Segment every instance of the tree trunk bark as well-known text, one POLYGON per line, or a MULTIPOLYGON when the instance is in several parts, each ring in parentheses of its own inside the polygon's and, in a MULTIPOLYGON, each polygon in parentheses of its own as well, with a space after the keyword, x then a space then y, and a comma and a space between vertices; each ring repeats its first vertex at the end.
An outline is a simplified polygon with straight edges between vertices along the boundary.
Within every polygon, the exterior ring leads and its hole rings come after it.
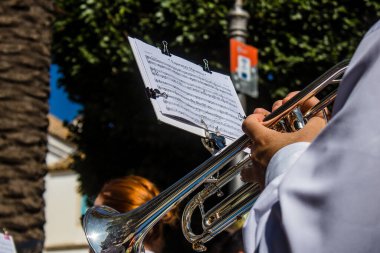
POLYGON ((14 239, 19 253, 42 252, 44 239, 44 233, 43 226, 45 222, 43 193, 45 189, 44 182, 44 177, 47 171, 45 160, 47 149, 47 141, 49 81, 50 51, 52 15, 52 0, 0 0, 0 7, 0 229, 5 228, 14 239))

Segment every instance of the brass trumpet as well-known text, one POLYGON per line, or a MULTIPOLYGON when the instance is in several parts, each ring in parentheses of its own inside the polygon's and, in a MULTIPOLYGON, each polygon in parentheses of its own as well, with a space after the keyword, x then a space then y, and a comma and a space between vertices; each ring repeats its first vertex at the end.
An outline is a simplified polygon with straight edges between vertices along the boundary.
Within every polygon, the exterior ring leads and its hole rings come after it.
MULTIPOLYGON (((212 177, 250 145, 250 139, 244 135, 204 162, 170 187, 153 199, 138 208, 126 213, 119 213, 108 206, 92 207, 86 213, 83 220, 84 230, 89 244, 95 253, 139 253, 144 251, 143 244, 144 237, 161 218, 177 204, 203 184, 207 183, 205 188, 194 196, 184 209, 182 220, 182 230, 187 240, 193 245, 193 249, 200 252, 206 250, 204 244, 226 228, 250 210, 260 193, 259 185, 254 183, 246 183, 235 192, 225 198, 217 205, 205 213, 203 206, 204 201, 210 196, 219 192, 220 188, 226 184, 240 172, 250 161, 249 157, 228 169, 218 178, 212 177), (198 207, 201 211, 203 232, 199 234, 193 233, 191 226, 192 214, 198 207)), ((296 131, 304 126, 308 120, 328 106, 335 99, 337 87, 307 112, 302 114, 299 108, 304 102, 317 94, 330 84, 340 84, 340 79, 347 67, 349 61, 343 61, 334 66, 321 76, 264 119, 264 125, 279 131, 296 131)))

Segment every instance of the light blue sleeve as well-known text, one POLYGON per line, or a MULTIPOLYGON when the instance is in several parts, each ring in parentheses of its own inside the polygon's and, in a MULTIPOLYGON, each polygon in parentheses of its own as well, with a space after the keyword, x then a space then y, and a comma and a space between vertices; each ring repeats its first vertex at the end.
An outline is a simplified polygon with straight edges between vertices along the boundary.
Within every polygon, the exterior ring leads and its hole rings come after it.
POLYGON ((258 246, 255 241, 259 241, 263 234, 265 226, 264 225, 271 209, 273 204, 278 201, 278 188, 282 180, 283 176, 292 166, 300 156, 307 148, 311 144, 306 142, 299 142, 286 146, 281 149, 273 156, 268 165, 266 175, 266 187, 252 208, 243 228, 243 236, 245 252, 254 252, 254 249, 258 246))
POLYGON ((299 142, 297 143, 291 144, 282 148, 273 156, 268 165, 266 173, 266 186, 274 179, 278 176, 288 171, 295 162, 307 148, 311 144, 308 142, 299 142))

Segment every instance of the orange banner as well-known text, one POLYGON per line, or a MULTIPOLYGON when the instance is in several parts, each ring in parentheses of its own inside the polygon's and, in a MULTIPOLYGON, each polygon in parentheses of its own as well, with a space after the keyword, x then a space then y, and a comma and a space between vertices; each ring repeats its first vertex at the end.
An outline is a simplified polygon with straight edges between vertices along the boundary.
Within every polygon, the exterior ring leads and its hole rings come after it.
POLYGON ((230 39, 230 72, 233 73, 238 72, 238 68, 240 67, 242 60, 239 61, 239 56, 248 60, 250 64, 249 65, 251 68, 256 66, 258 62, 258 49, 252 46, 250 46, 246 44, 235 39, 230 39))
POLYGON ((230 67, 231 77, 234 84, 236 90, 240 92, 255 98, 259 97, 258 96, 258 73, 257 69, 258 59, 258 49, 252 46, 246 45, 246 44, 235 39, 230 39, 230 67))

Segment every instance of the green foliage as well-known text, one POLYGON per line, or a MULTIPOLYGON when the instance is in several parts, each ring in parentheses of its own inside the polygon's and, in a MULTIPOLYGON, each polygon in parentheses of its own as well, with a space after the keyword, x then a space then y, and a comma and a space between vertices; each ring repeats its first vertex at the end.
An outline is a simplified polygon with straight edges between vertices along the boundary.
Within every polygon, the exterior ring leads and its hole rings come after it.
MULTIPOLYGON (((150 103, 144 97, 143 84, 125 35, 139 38, 148 43, 159 46, 162 40, 168 41, 170 52, 200 64, 203 58, 207 58, 214 69, 227 73, 228 67, 228 26, 227 15, 234 1, 221 0, 193 1, 167 0, 56 0, 58 12, 55 28, 53 52, 55 61, 61 68, 63 76, 60 82, 70 94, 71 99, 83 105, 82 127, 77 130, 76 141, 85 157, 78 157, 74 167, 81 175, 82 191, 93 196, 106 179, 130 173, 137 173, 152 178, 164 188, 204 160, 207 155, 201 147, 199 138, 156 122, 150 103)), ((258 0, 247 1, 245 8, 251 14, 248 43, 259 48, 260 91, 264 100, 285 95, 289 89, 298 89, 337 62, 350 57, 364 33, 379 16, 380 4, 375 1, 321 0, 258 0)))
POLYGON ((297 89, 311 81, 337 62, 351 57, 361 38, 369 28, 380 17, 380 3, 376 1, 322 0, 277 0, 273 1, 260 0, 256 1, 246 1, 251 15, 249 42, 260 49, 260 77, 261 85, 270 90, 272 97, 283 96, 290 90, 297 89), (269 74, 273 75, 275 79, 267 78, 269 74))

